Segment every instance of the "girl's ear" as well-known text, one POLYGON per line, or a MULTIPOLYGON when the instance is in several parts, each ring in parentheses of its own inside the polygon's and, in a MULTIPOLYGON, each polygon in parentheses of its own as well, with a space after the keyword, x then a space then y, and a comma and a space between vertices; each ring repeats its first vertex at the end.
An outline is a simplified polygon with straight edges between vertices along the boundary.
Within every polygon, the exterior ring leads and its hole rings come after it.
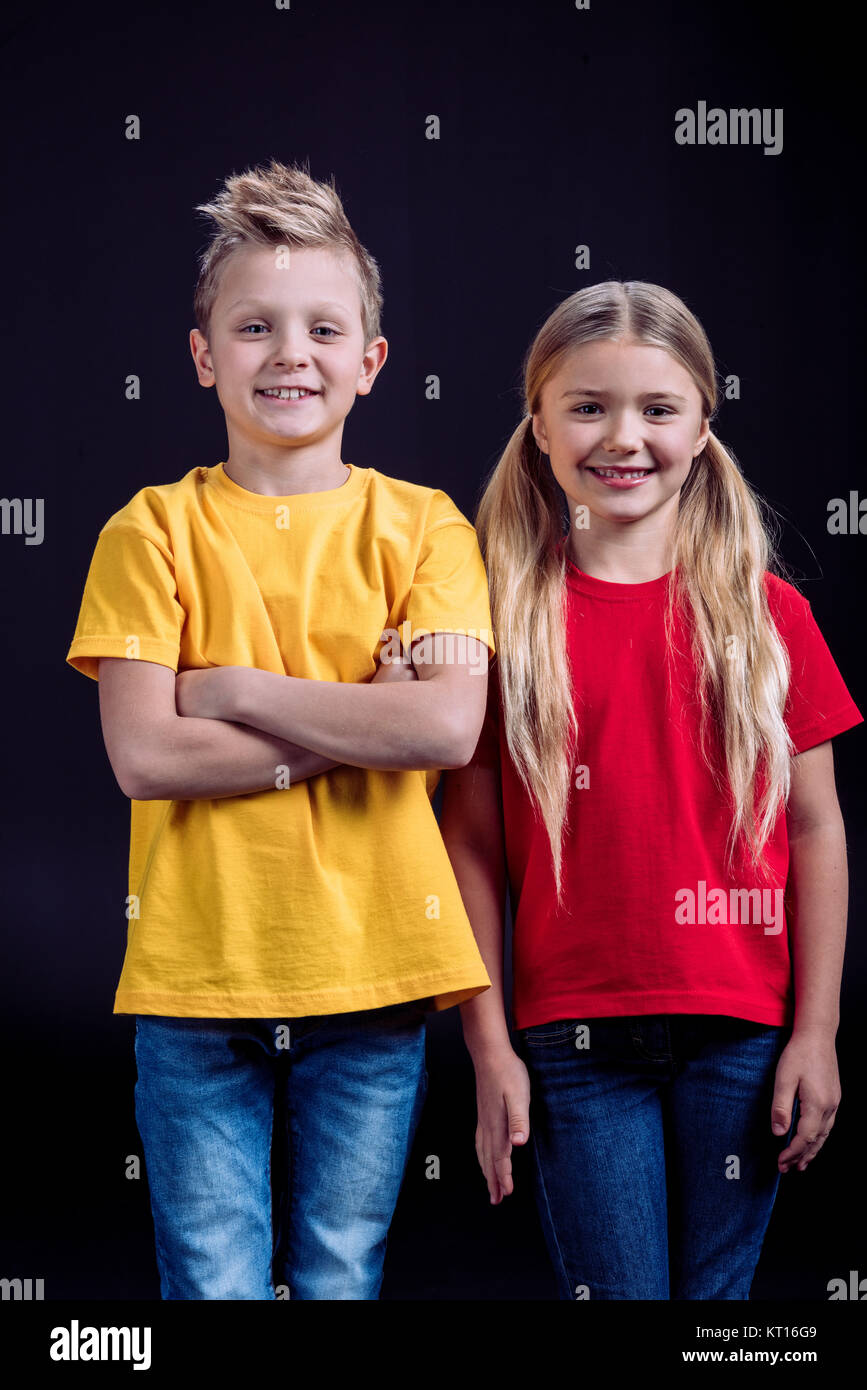
POLYGON ((710 426, 710 422, 708 416, 702 416, 702 427, 699 435, 696 440, 693 452, 693 457, 696 458, 704 448, 711 433, 710 426))
POLYGON ((532 433, 541 452, 548 454, 549 452, 547 438, 541 418, 538 414, 531 415, 532 425, 532 433))

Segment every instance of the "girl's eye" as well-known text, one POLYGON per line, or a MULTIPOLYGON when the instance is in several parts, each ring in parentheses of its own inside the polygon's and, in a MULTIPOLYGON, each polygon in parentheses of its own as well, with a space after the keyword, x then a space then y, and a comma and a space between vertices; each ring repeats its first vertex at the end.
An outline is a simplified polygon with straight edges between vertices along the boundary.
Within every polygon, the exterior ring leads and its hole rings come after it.
POLYGON ((254 323, 241 328, 240 332, 245 333, 250 329, 260 328, 264 329, 266 325, 259 323, 254 323))
POLYGON ((313 329, 314 332, 322 331, 326 333, 335 334, 339 331, 327 325, 320 325, 313 329))
MULTIPOLYGON (((572 408, 572 413, 580 413, 589 410, 596 412, 600 407, 594 402, 588 402, 572 408)), ((662 406, 653 406, 646 408, 649 410, 662 411, 665 415, 673 413, 669 408, 662 406)))

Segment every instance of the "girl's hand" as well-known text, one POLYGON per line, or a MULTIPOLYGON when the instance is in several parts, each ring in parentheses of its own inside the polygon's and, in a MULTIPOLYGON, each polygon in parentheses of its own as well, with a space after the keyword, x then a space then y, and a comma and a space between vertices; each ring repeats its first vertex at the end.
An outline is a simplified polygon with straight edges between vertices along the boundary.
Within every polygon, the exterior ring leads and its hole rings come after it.
POLYGON ((494 1054, 475 1059, 478 1122, 475 1137, 476 1154, 488 1187, 491 1204, 496 1205, 513 1191, 511 1153, 513 1145, 524 1145, 529 1137, 530 1080, 526 1067, 510 1046, 494 1054))
POLYGON ((193 669, 179 673, 176 678, 175 690, 176 710, 180 716, 233 720, 233 696, 245 667, 215 667, 201 670, 193 669))
POLYGON ((790 1144, 778 1156, 778 1168, 782 1174, 794 1166, 802 1172, 820 1150, 832 1128, 841 1097, 838 1067, 833 1037, 826 1034, 800 1034, 794 1032, 777 1065, 772 1112, 772 1128, 776 1134, 785 1134, 791 1123, 792 1109, 796 1093, 799 1098, 800 1112, 796 1132, 790 1144))

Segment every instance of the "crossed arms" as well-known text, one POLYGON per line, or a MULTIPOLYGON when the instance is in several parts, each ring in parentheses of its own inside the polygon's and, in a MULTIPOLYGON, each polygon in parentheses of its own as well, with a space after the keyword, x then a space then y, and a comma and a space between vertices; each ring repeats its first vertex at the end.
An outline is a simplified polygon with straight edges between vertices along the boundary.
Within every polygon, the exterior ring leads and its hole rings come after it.
POLYGON ((292 783, 342 763, 381 770, 450 769, 467 765, 475 748, 485 714, 487 647, 472 637, 460 638, 454 660, 434 662, 433 634, 413 643, 410 663, 381 665, 370 682, 350 683, 309 680, 242 667, 222 667, 179 673, 155 663, 121 658, 99 659, 100 716, 107 754, 123 794, 137 800, 216 798, 275 788, 279 768, 288 766, 292 783))

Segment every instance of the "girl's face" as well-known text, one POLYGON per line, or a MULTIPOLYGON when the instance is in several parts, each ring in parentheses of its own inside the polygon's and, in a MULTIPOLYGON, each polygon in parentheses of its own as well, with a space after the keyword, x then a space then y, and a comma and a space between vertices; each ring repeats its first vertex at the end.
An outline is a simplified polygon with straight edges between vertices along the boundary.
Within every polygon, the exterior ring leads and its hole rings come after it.
POLYGON ((709 422, 703 414, 700 393, 686 369, 665 350, 626 339, 593 341, 574 350, 543 387, 540 410, 533 415, 533 434, 541 450, 549 456, 553 473, 574 508, 583 504, 594 518, 617 526, 653 519, 654 525, 672 519, 677 511, 679 492, 709 435, 709 422))

